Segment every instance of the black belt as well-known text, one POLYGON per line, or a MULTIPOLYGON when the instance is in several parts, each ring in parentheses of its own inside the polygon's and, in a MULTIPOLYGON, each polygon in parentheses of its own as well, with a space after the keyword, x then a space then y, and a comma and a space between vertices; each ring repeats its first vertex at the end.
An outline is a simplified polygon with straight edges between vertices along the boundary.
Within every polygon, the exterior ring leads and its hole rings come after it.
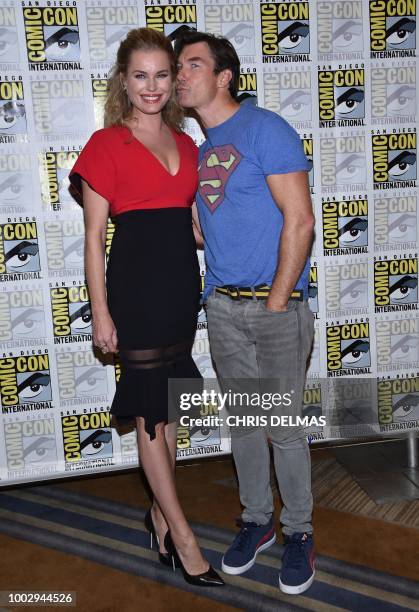
MULTIPOLYGON (((246 287, 224 286, 215 288, 216 292, 227 296, 234 300, 247 299, 256 299, 261 300, 266 299, 269 295, 271 288, 270 286, 262 284, 254 287, 246 287)), ((300 290, 294 290, 291 294, 289 298, 291 300, 303 301, 303 292, 300 290)))

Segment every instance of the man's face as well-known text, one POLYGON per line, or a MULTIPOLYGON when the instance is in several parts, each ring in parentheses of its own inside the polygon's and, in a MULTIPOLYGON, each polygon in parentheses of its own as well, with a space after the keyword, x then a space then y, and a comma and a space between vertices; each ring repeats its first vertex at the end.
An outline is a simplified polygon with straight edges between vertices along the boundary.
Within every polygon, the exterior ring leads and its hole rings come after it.
POLYGON ((198 111, 208 106, 215 98, 219 89, 218 85, 221 73, 217 75, 214 73, 215 61, 211 54, 209 47, 206 42, 199 42, 184 47, 179 57, 178 62, 177 92, 180 105, 186 108, 193 108, 198 111))

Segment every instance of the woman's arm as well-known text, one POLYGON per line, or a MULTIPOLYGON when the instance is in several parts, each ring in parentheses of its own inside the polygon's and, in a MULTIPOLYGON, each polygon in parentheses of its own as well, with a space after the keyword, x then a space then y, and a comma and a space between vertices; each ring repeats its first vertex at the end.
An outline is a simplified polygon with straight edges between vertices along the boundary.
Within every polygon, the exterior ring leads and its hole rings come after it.
POLYGON ((204 242, 199 221, 198 212, 195 202, 192 206, 192 212, 193 228, 194 236, 196 241, 197 249, 204 249, 204 242))
POLYGON ((108 309, 106 297, 104 259, 105 261, 105 246, 107 223, 109 211, 109 205, 108 201, 91 189, 83 179, 82 183, 83 195, 85 231, 85 261, 86 275, 92 309, 93 323, 93 344, 101 349, 103 353, 110 352, 117 352, 117 339, 116 330, 108 309))

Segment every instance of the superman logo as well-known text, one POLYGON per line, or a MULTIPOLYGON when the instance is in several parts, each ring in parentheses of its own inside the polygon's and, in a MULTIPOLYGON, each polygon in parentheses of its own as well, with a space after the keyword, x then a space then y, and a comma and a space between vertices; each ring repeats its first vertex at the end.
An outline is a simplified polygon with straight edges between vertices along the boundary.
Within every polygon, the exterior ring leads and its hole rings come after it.
POLYGON ((228 144, 209 149, 205 154, 199 167, 199 186, 198 190, 200 195, 208 209, 213 213, 224 200, 226 186, 232 174, 242 159, 241 155, 232 144, 228 144))

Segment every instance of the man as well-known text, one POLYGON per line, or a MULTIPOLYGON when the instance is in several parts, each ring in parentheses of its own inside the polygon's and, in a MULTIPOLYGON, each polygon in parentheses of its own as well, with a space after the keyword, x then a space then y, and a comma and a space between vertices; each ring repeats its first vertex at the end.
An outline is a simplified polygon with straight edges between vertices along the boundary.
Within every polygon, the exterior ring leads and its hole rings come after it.
MULTIPOLYGON (((211 351, 221 386, 227 381, 252 380, 266 381, 292 379, 300 411, 306 364, 313 338, 313 317, 307 306, 309 255, 312 240, 314 223, 307 178, 307 164, 298 135, 286 122, 272 112, 247 104, 240 106, 236 100, 240 68, 238 56, 228 40, 197 32, 177 41, 175 48, 178 58, 178 96, 182 106, 196 112, 208 138, 200 148, 200 165, 197 204, 204 241, 207 269, 204 296, 206 304, 211 351)), ((222 570, 231 574, 242 574, 254 564, 257 553, 274 543, 273 500, 270 484, 270 460, 268 436, 273 446, 275 470, 283 503, 281 515, 285 547, 279 583, 283 592, 297 594, 306 590, 314 579, 314 560, 311 519, 312 505, 309 450, 304 431, 298 427, 244 427, 231 427, 232 450, 239 480, 240 500, 244 507, 240 531, 223 557, 222 570)))

